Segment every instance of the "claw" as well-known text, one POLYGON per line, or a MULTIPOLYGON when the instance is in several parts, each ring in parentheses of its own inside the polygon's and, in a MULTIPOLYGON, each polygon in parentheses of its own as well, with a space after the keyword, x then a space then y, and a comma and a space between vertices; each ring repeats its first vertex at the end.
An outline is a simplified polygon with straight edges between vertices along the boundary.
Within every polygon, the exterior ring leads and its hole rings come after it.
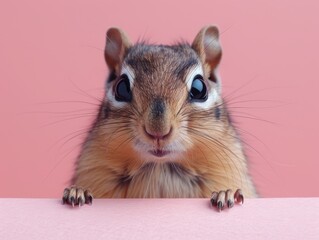
POLYGON ((74 204, 75 205, 77 204, 77 200, 76 195, 77 197, 77 191, 76 186, 75 188, 74 186, 70 188, 70 190, 68 198, 69 201, 68 201, 74 208, 74 204))
POLYGON ((232 208, 234 205, 234 194, 233 196, 232 191, 233 190, 229 189, 226 191, 226 195, 225 198, 227 202, 227 206, 228 208, 232 208))
POLYGON ((213 192, 211 196, 211 199, 210 199, 212 206, 216 206, 217 202, 218 194, 217 192, 213 192))
POLYGON ((235 193, 234 197, 236 201, 236 202, 241 203, 243 204, 244 202, 244 197, 242 192, 241 189, 237 189, 237 191, 235 193))
POLYGON ((79 203, 79 207, 80 207, 84 204, 85 200, 84 192, 82 188, 78 188, 77 191, 77 200, 76 198, 78 205, 79 203))
POLYGON ((85 203, 92 205, 93 200, 93 196, 91 194, 87 189, 84 193, 85 199, 85 203))
POLYGON ((75 198, 74 197, 70 197, 70 202, 73 208, 75 205, 75 198))
POLYGON ((226 192, 224 191, 220 191, 218 194, 217 202, 217 206, 220 212, 222 210, 225 204, 225 202, 226 192))
POLYGON ((232 208, 234 206, 234 202, 230 200, 227 201, 227 206, 228 208, 232 208))
POLYGON ((62 200, 62 204, 68 203, 67 202, 68 198, 70 190, 71 189, 65 188, 63 194, 62 200))
POLYGON ((84 202, 82 198, 80 198, 79 197, 78 202, 79 207, 83 206, 84 204, 84 202))
POLYGON ((217 206, 217 207, 220 213, 220 211, 221 211, 223 207, 223 203, 220 201, 218 201, 217 206))

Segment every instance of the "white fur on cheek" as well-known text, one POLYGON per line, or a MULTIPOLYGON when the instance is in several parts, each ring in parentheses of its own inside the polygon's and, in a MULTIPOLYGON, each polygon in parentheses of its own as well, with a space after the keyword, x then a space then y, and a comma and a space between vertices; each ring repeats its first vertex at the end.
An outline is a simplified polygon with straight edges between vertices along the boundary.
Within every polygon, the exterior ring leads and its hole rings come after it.
POLYGON ((112 106, 117 108, 121 108, 127 105, 127 103, 125 102, 121 102, 116 100, 115 97, 114 93, 112 88, 109 88, 107 91, 106 96, 107 100, 112 106))
POLYGON ((194 102, 193 104, 197 107, 203 109, 207 109, 205 110, 211 109, 214 105, 214 104, 218 99, 218 94, 216 90, 216 89, 213 88, 208 94, 208 97, 206 101, 204 102, 194 102))
MULTIPOLYGON (((117 101, 115 98, 115 94, 113 91, 112 84, 107 84, 106 98, 109 103, 113 106, 117 108, 121 108, 127 105, 129 103, 125 102, 117 101)), ((127 75, 130 82, 131 91, 133 86, 135 77, 134 71, 127 65, 124 63, 122 66, 121 72, 120 75, 125 74, 127 75)))

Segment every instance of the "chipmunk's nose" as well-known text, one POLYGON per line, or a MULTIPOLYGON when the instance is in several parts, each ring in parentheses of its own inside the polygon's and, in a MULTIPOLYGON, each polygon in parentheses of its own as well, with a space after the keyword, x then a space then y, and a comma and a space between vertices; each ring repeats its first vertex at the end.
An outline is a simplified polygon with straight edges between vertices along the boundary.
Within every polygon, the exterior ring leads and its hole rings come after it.
POLYGON ((145 134, 150 138, 156 140, 163 140, 167 138, 171 135, 173 129, 171 126, 168 131, 153 131, 150 129, 148 129, 145 125, 144 130, 145 134))

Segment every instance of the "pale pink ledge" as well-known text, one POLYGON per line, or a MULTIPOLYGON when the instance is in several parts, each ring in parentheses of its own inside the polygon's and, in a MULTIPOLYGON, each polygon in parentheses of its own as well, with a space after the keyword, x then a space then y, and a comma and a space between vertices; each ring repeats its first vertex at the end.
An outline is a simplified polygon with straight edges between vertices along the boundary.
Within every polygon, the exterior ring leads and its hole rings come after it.
POLYGON ((191 239, 231 239, 235 240, 242 239, 319 239, 319 198, 246 199, 243 205, 236 204, 232 209, 219 212, 211 207, 208 199, 95 199, 92 206, 86 205, 80 208, 73 208, 61 204, 61 200, 55 199, 18 199, 2 198, 0 202, 0 239, 31 239, 35 240, 56 239, 90 239, 178 239, 182 240, 191 239))

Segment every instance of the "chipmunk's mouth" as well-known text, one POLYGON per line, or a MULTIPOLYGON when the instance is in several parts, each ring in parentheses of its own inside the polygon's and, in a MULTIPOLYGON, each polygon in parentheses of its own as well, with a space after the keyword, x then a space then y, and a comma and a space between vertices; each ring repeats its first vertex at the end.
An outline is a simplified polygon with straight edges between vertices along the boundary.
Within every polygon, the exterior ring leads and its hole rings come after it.
POLYGON ((139 139, 135 139, 133 147, 138 154, 139 152, 140 160, 145 161, 157 161, 162 163, 165 162, 170 161, 170 162, 174 161, 178 159, 181 159, 186 151, 185 146, 179 143, 180 142, 175 142, 168 144, 164 146, 158 146, 144 142, 139 139))
POLYGON ((160 158, 165 156, 171 153, 170 152, 170 151, 158 149, 154 150, 147 151, 149 152, 149 153, 155 156, 160 158))

